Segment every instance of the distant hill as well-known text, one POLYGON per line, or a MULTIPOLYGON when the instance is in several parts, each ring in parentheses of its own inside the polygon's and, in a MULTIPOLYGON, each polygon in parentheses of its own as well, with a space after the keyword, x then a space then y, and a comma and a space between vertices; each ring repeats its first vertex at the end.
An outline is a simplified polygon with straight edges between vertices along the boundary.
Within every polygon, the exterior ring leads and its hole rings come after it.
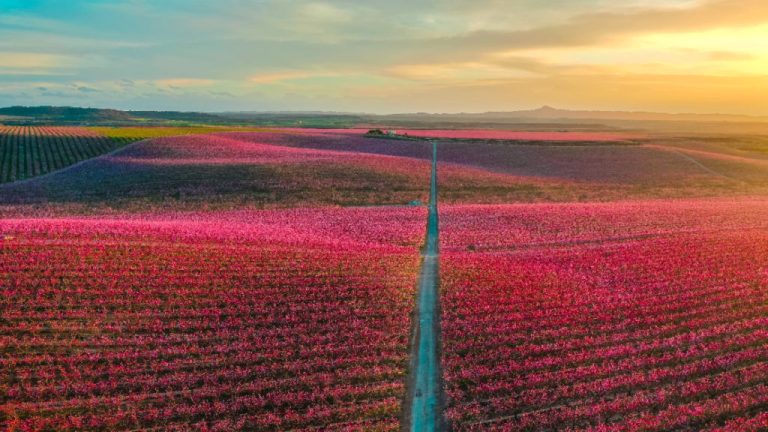
POLYGON ((664 113, 633 111, 604 111, 570 110, 554 108, 550 106, 543 106, 537 109, 499 112, 469 113, 446 113, 442 114, 420 113, 394 114, 382 117, 393 119, 428 119, 457 120, 461 119, 468 120, 473 119, 487 121, 511 120, 516 121, 530 120, 539 121, 583 120, 592 121, 614 120, 629 121, 672 121, 695 122, 768 122, 768 117, 726 114, 664 113))
POLYGON ((569 110, 544 106, 538 109, 502 112, 438 114, 424 113, 397 114, 371 117, 371 123, 403 127, 423 127, 427 125, 437 128, 469 128, 476 127, 494 129, 585 131, 619 130, 671 132, 678 133, 719 133, 764 134, 768 133, 768 117, 725 114, 698 114, 684 113, 680 114, 645 112, 569 110))
POLYGON ((309 127, 350 127, 368 120, 359 115, 339 113, 307 112, 240 112, 218 113, 167 111, 127 111, 111 109, 44 106, 29 107, 25 106, 14 106, 0 109, 0 119, 4 124, 15 125, 32 125, 39 124, 72 125, 127 126, 133 125, 184 126, 205 124, 206 125, 251 125, 309 127))
POLYGON ((126 111, 111 109, 43 106, 35 107, 16 107, 0 108, 0 121, 5 124, 32 124, 123 126, 137 125, 148 126, 187 126, 204 125, 339 128, 352 127, 437 128, 459 129, 466 128, 507 129, 543 131, 595 131, 612 130, 665 131, 713 133, 768 133, 768 117, 724 114, 677 114, 646 112, 568 110, 544 106, 538 109, 503 112, 465 113, 409 113, 385 115, 307 111, 285 112, 221 112, 217 113, 166 111, 126 111))
POLYGON ((537 109, 508 112, 489 112, 480 115, 491 117, 498 116, 512 118, 539 119, 564 119, 595 120, 624 120, 647 121, 684 121, 721 122, 725 121, 732 122, 768 122, 768 117, 762 117, 727 114, 663 113, 636 111, 603 111, 569 110, 554 108, 547 105, 537 109))
POLYGON ((4 116, 24 118, 25 119, 82 122, 124 121, 128 121, 132 119, 130 115, 124 111, 109 109, 66 107, 42 106, 33 107, 17 106, 0 108, 0 115, 4 116))
POLYGON ((13 117, 10 121, 4 119, 4 123, 44 123, 67 124, 112 124, 116 125, 158 123, 165 124, 169 122, 200 123, 217 123, 226 119, 214 114, 192 112, 188 113, 168 111, 125 111, 112 109, 44 106, 31 107, 19 106, 5 108, 0 108, 0 116, 13 117))

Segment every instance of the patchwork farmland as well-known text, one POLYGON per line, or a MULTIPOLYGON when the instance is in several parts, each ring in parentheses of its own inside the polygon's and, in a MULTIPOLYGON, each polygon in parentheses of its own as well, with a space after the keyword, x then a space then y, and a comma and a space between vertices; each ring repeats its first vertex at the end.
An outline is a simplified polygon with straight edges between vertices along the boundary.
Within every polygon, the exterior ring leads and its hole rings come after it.
POLYGON ((582 430, 587 431, 760 430, 766 426, 768 263, 768 180, 759 151, 696 144, 695 138, 663 137, 633 133, 404 129, 393 137, 366 136, 367 129, 229 128, 155 128, 3 127, 0 197, 0 423, 6 431, 89 430, 397 430, 413 428, 414 403, 431 394, 434 427, 446 430, 582 430), (436 264, 435 328, 421 328, 422 265, 428 258, 436 264), (437 389, 420 389, 418 345, 429 337, 440 375, 437 389), (429 183, 434 164, 438 171, 435 188, 429 183), (428 203, 434 225, 427 233, 428 203))
POLYGON ((220 131, 232 131, 265 130, 260 128, 250 128, 238 127, 234 128, 203 126, 195 127, 82 127, 60 126, 0 126, 0 183, 27 179, 61 169, 81 161, 111 152, 129 143, 150 138, 208 133, 220 131))

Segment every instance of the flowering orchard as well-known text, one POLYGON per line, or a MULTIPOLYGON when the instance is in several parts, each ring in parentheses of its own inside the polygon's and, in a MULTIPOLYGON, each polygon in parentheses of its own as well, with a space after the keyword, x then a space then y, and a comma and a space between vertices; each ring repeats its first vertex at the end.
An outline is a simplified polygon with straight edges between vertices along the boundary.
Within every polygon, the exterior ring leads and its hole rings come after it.
POLYGON ((594 203, 574 204, 570 203, 501 205, 461 205, 441 207, 441 213, 445 226, 441 233, 443 251, 508 251, 561 246, 599 244, 609 242, 703 232, 715 232, 740 231, 746 229, 768 229, 768 201, 764 198, 737 198, 733 199, 715 198, 709 199, 626 201, 606 203, 594 203))
MULTIPOLYGON (((238 132, 154 138, 37 179, 0 186, 0 424, 8 431, 83 430, 398 430, 405 392, 414 291, 427 213, 423 207, 338 208, 321 206, 403 204, 429 196, 428 141, 365 138, 360 130, 242 130, 238 132)), ((726 177, 665 149, 613 143, 608 135, 529 135, 492 131, 420 131, 447 139, 439 152, 441 202, 487 202, 615 200, 606 204, 441 205, 442 362, 446 395, 445 415, 456 430, 565 430, 616 431, 689 430, 752 431, 766 428, 768 403, 768 201, 763 198, 616 201, 617 197, 723 195, 723 191, 750 192, 726 177), (508 140, 608 140, 600 145, 518 145, 508 140)), ((2 148, 1 163, 26 176, 47 170, 59 163, 50 149, 14 141, 2 148)), ((101 141, 96 131, 83 130, 82 135, 101 141)), ((74 130, 49 129, 50 137, 74 130)))
POLYGON ((603 205, 540 205, 448 207, 443 210, 442 306, 443 362, 448 403, 446 413, 456 430, 585 430, 598 431, 725 430, 760 430, 765 427, 768 407, 768 249, 768 202, 756 200, 742 202, 728 201, 657 201, 603 205))
POLYGON ((58 430, 282 430, 299 428, 397 430, 403 395, 413 297, 425 212, 421 209, 296 210, 144 215, 128 218, 7 219, 0 221, 0 304, 3 311, 0 334, 3 394, 0 400, 0 422, 9 431, 58 430))

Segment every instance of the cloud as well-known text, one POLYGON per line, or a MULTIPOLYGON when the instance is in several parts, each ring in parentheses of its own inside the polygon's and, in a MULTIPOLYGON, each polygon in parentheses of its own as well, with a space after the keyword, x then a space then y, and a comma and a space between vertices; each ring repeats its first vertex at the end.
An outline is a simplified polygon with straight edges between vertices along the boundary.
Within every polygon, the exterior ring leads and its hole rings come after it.
MULTIPOLYGON (((507 62, 495 62, 477 61, 470 62, 435 64, 410 64, 394 66, 386 69, 385 74, 392 77, 410 80, 427 82, 480 80, 498 78, 510 78, 515 77, 519 78, 539 76, 544 69, 542 64, 537 70, 519 63, 507 62)), ((530 64, 535 63, 531 59, 530 64)))
POLYGON ((316 106, 322 102, 342 104, 326 108, 343 109, 346 102, 365 109, 365 100, 382 110, 386 106, 409 110, 414 103, 441 108, 450 100, 453 108, 463 111, 479 107, 484 99, 490 109, 503 109, 501 100, 513 101, 511 94, 531 94, 526 103, 555 104, 569 94, 587 97, 579 86, 587 86, 598 95, 605 92, 601 86, 610 81, 615 88, 627 88, 629 81, 648 82, 644 74, 657 73, 671 85, 684 85, 684 81, 669 77, 701 74, 737 76, 754 75, 768 66, 768 49, 760 23, 768 23, 768 3, 764 0, 514 0, 437 1, 401 0, 231 0, 97 1, 75 0, 25 8, 0 15, 0 86, 14 84, 14 95, 24 91, 39 96, 37 87, 116 105, 141 98, 165 106, 166 100, 199 102, 189 109, 206 107, 206 101, 246 105, 267 100, 281 108, 316 106), (548 95, 555 100, 537 100, 535 94, 548 95), (450 99, 442 93, 457 91, 450 99), (79 91, 72 82, 86 89, 79 91))
POLYGON ((348 9, 336 6, 331 3, 319 2, 310 2, 300 8, 299 15, 304 22, 318 23, 316 24, 325 23, 341 23, 350 21, 352 19, 352 15, 348 9))
POLYGON ((465 56, 469 53, 519 50, 533 48, 581 46, 589 46, 638 34, 661 32, 686 32, 716 28, 751 26, 768 22, 768 3, 764 0, 717 0, 689 7, 643 9, 621 12, 605 12, 584 14, 575 16, 563 23, 532 28, 524 30, 496 31, 483 30, 431 40, 414 41, 421 53, 430 49, 442 55, 451 54, 465 56))
POLYGON ((155 80, 154 83, 159 86, 168 87, 179 89, 184 88, 192 88, 207 87, 215 84, 216 80, 211 79, 193 78, 167 78, 163 79, 155 80))
POLYGON ((70 67, 76 62, 72 57, 61 55, 45 53, 23 52, 0 52, 0 68, 13 69, 50 69, 64 67, 70 67))
POLYGON ((13 14, 3 13, 0 17, 0 25, 5 29, 30 30, 63 31, 69 31, 74 30, 74 27, 58 19, 54 19, 28 15, 29 14, 13 14))
POLYGON ((71 75, 78 64, 78 58, 71 56, 46 53, 26 52, 4 52, 0 51, 0 76, 36 76, 71 75))
POLYGON ((248 81, 252 83, 263 84, 275 83, 285 81, 318 77, 338 76, 340 73, 317 72, 311 71, 289 70, 282 71, 259 73, 249 76, 248 81))
POLYGON ((102 91, 95 88, 86 86, 76 86, 77 90, 82 93, 98 93, 102 91))
POLYGON ((716 61, 734 61, 753 60, 757 58, 758 56, 754 54, 741 52, 727 51, 712 51, 707 53, 709 58, 716 61))

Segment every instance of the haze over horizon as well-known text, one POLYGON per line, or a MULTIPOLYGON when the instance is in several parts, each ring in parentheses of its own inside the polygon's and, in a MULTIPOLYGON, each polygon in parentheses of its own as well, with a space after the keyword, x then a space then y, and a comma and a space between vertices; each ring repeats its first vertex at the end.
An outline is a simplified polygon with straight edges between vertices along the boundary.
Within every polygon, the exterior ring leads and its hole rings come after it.
POLYGON ((1 0, 0 5, 0 105, 63 105, 155 110, 222 111, 312 110, 379 113, 513 111, 547 105, 571 109, 768 115, 768 3, 763 0, 657 0, 617 2, 594 0, 371 1, 363 3, 344 0, 181 1, 1 0))

